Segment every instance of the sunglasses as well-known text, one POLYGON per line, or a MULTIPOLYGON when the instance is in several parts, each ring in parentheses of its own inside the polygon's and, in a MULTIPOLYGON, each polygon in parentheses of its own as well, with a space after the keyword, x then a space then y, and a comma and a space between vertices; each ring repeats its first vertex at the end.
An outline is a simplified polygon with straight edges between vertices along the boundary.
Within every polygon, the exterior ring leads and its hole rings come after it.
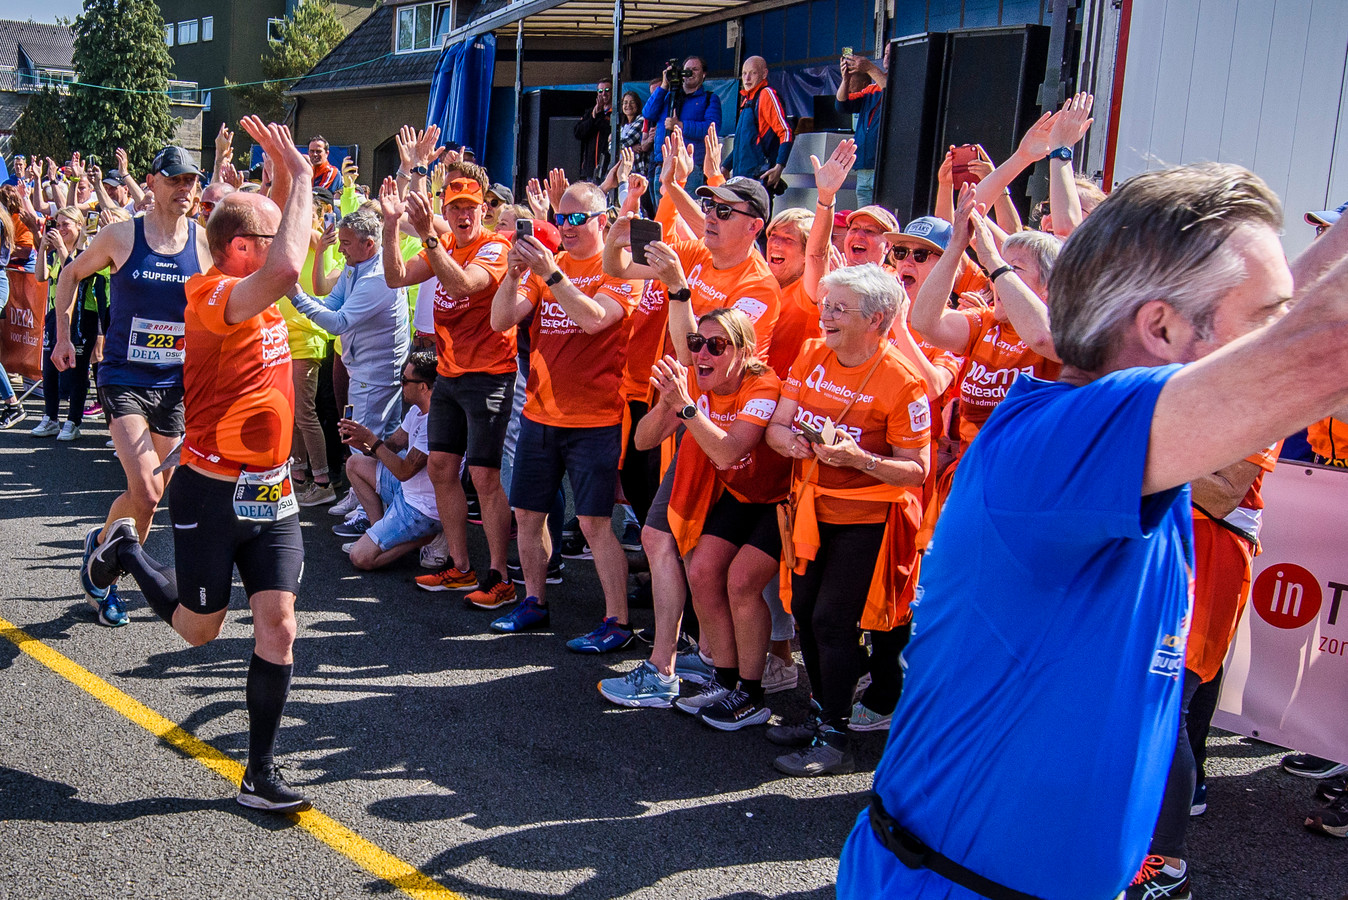
POLYGON ((696 332, 687 334, 686 339, 687 345, 691 353, 700 352, 705 346, 709 354, 715 357, 721 356, 732 346, 730 341, 727 337, 719 336, 705 337, 696 332))
POLYGON ((943 254, 939 251, 933 250, 926 248, 915 248, 911 249, 906 247, 899 246, 894 248, 892 252, 894 257, 898 261, 903 261, 911 254, 915 263, 922 264, 926 262, 928 258, 933 256, 939 258, 943 254))
POLYGON ((489 207, 493 209, 501 207, 505 201, 497 197, 493 197, 486 201, 489 207))
POLYGON ((480 190, 480 185, 475 179, 457 178, 449 181, 444 185, 443 192, 451 192, 457 194, 472 193, 480 190))
POLYGON ((201 201, 199 205, 201 213, 209 215, 217 205, 213 202, 207 201, 201 201))
POLYGON ((579 226, 585 224, 588 220, 604 214, 604 211, 597 211, 588 213, 580 212, 565 214, 558 213, 553 215, 554 223, 559 227, 564 225, 579 226))
POLYGON ((736 209, 731 205, 723 203, 719 203, 711 198, 702 198, 700 204, 704 214, 714 211, 716 216, 719 220, 725 221, 730 219, 732 214, 739 214, 751 218, 759 218, 755 214, 745 211, 736 209))
POLYGON ((421 379, 409 378, 405 376, 400 376, 400 382, 402 385, 413 384, 429 384, 431 383, 421 379))

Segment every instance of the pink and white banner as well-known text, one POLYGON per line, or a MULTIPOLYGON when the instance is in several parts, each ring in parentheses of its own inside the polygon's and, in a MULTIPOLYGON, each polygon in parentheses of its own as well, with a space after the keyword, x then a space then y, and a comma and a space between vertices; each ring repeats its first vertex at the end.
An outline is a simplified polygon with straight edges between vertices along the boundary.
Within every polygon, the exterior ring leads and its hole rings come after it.
POLYGON ((1264 481, 1263 553, 1255 559, 1250 600, 1225 664, 1225 678, 1213 725, 1288 748, 1348 763, 1348 470, 1282 462, 1264 481))

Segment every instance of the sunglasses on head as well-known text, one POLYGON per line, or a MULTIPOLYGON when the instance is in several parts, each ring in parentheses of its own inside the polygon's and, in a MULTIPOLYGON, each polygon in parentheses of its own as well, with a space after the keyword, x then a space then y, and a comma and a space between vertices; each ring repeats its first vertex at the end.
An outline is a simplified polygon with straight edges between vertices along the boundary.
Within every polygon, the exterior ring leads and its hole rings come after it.
POLYGON ((577 212, 565 214, 558 213, 553 215, 554 223, 559 227, 564 225, 577 226, 582 225, 590 219, 603 214, 603 210, 589 213, 577 212))
POLYGON ((447 182, 444 186, 443 191, 457 194, 470 193, 480 190, 480 185, 476 180, 465 178, 456 178, 447 182))
POLYGON ((722 221, 729 220, 732 214, 739 214, 751 218, 758 218, 754 214, 746 211, 736 209, 732 206, 728 204, 718 202, 712 198, 705 197, 701 199, 701 207, 704 213, 709 213, 715 210, 716 217, 722 221))
POLYGON ((939 258, 942 254, 940 251, 932 250, 928 248, 911 248, 900 246, 893 248, 893 254, 896 260, 903 261, 911 254, 915 263, 922 264, 926 262, 930 256, 934 256, 939 258))
POLYGON ((686 339, 687 345, 691 353, 700 352, 705 346, 709 354, 715 357, 723 355, 731 346, 731 342, 727 337, 719 336, 705 337, 695 332, 687 334, 686 339))

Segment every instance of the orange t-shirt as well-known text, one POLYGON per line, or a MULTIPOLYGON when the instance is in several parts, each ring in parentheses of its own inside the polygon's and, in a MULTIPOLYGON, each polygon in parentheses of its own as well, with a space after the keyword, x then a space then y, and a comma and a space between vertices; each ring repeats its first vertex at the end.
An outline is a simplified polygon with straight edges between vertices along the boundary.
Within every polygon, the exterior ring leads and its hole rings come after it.
MULTIPOLYGON (((492 300, 507 271, 507 254, 511 246, 506 238, 485 231, 468 245, 450 250, 451 256, 460 267, 479 266, 492 277, 487 287, 466 297, 452 297, 440 281, 436 279, 433 302, 438 374, 450 377, 472 372, 498 374, 514 372, 517 368, 515 329, 495 333, 490 324, 492 300)), ((427 251, 422 251, 418 257, 427 262, 427 251)))
POLYGON ((990 414, 1005 397, 1012 383, 1022 373, 1050 380, 1057 379, 1062 364, 1047 359, 1029 348, 1009 322, 998 323, 991 309, 959 311, 969 324, 970 332, 969 341, 962 354, 966 360, 964 376, 960 381, 960 422, 959 437, 963 449, 972 441, 990 414))
POLYGON ((1348 423, 1331 417, 1312 424, 1307 430, 1307 439, 1314 453, 1327 464, 1342 467, 1348 467, 1348 423))
POLYGON ((590 297, 605 296, 621 304, 625 318, 595 335, 586 334, 570 317, 540 277, 533 273, 519 285, 518 294, 536 307, 531 328, 530 369, 523 414, 536 423, 569 428, 609 426, 622 423, 624 399, 620 389, 628 331, 628 317, 643 291, 643 281, 622 279, 606 275, 602 270, 602 253, 580 261, 564 251, 556 256, 557 265, 574 286, 590 297))
POLYGON ((715 269, 711 253, 700 241, 675 241, 670 245, 679 257, 691 292, 693 317, 698 318, 714 309, 729 307, 740 309, 754 322, 757 356, 766 360, 771 352, 771 345, 782 302, 780 289, 766 262, 756 249, 752 249, 744 261, 729 269, 715 269))
MULTIPOLYGON (((717 470, 716 477, 743 503, 775 503, 785 498, 789 490, 791 461, 773 450, 761 439, 745 457, 728 470, 717 470)), ((742 419, 766 426, 771 420, 781 392, 781 380, 771 370, 757 375, 745 374, 738 391, 732 394, 703 393, 695 400, 699 410, 721 429, 726 430, 735 422, 742 419)), ((692 440, 686 434, 683 440, 692 440)))
POLYGON ((230 326, 224 319, 225 305, 239 278, 226 276, 213 266, 208 272, 191 276, 186 283, 184 386, 185 428, 184 459, 207 471, 234 476, 243 468, 262 472, 284 463, 290 456, 295 409, 287 325, 275 303, 246 321, 230 326))
POLYGON ((665 351, 668 320, 668 294, 663 284, 653 279, 646 282, 639 301, 630 316, 630 328, 621 385, 624 400, 650 402, 651 390, 650 380, 652 366, 665 351))
MULTIPOLYGON (((924 381, 891 344, 883 343, 881 350, 885 355, 840 424, 839 417, 874 362, 874 356, 855 367, 843 367, 822 340, 807 340, 783 385, 781 396, 799 403, 792 425, 804 421, 814 428, 822 428, 827 417, 850 434, 863 450, 885 457, 892 456, 891 447, 916 450, 929 445, 931 413, 924 381)), ((889 504, 820 496, 815 504, 819 522, 847 524, 884 522, 889 504)), ((869 488, 878 482, 870 475, 855 469, 834 467, 819 463, 811 480, 825 488, 869 488)))
POLYGON ((781 305, 777 322, 773 329, 772 342, 766 357, 759 353, 779 376, 786 377, 805 340, 822 337, 818 308, 805 289, 803 278, 799 278, 781 290, 781 305))

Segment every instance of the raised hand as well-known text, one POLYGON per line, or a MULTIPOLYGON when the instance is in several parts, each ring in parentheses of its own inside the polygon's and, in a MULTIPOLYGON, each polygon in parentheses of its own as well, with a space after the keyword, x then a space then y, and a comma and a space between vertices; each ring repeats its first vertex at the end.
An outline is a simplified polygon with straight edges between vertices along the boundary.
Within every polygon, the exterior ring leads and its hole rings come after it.
POLYGON ((244 177, 236 168, 230 160, 226 159, 220 165, 220 176, 222 180, 236 188, 241 188, 244 182, 244 177))
POLYGON ((549 172, 547 188, 549 200, 553 209, 558 209, 563 195, 569 186, 569 182, 562 168, 554 168, 549 172))
POLYGON ((704 139, 704 145, 705 153, 703 167, 704 175, 709 179, 714 175, 720 173, 722 161, 723 143, 719 138, 715 123, 709 123, 707 134, 704 139))
POLYGON ((231 158, 232 148, 233 132, 228 129, 227 124, 222 122, 216 137, 215 141, 216 159, 231 158))
POLYGON ((381 213, 385 222, 385 228, 395 227, 398 221, 406 211, 407 204, 399 195, 397 183, 393 177, 386 177, 381 185, 378 196, 381 213))
POLYGON ((115 151, 114 157, 118 172, 124 177, 129 177, 128 164, 128 156, 126 152, 123 148, 118 147, 115 151))
POLYGON ((686 183, 695 166, 692 144, 684 144, 681 139, 681 128, 678 132, 679 138, 676 155, 674 177, 680 183, 686 183))
POLYGON ((826 162, 821 164, 816 156, 811 156, 811 163, 814 170, 816 185, 820 203, 826 206, 831 205, 838 191, 841 190, 856 160, 856 145, 853 139, 845 139, 839 143, 826 162))
POLYGON ((399 156, 401 171, 409 175, 417 164, 415 160, 415 149, 417 141, 417 132, 411 126, 403 125, 396 136, 395 140, 399 156))
POLYGON ((433 233, 433 210, 430 198, 427 194, 419 191, 413 191, 408 194, 405 205, 409 222, 424 241, 433 233))
POLYGON ((1018 152, 1031 161, 1044 158, 1054 147, 1052 140, 1053 121, 1059 113, 1046 112, 1034 123, 1021 140, 1018 146, 1018 152))
POLYGON ((620 149, 619 160, 617 166, 617 178, 619 183, 626 181, 632 172, 635 164, 635 153, 633 149, 629 147, 623 147, 620 149))
POLYGON ((418 133, 413 147, 417 164, 429 167, 432 161, 445 151, 443 147, 437 144, 440 133, 439 125, 432 125, 418 133))
POLYGON ((1093 106, 1093 95, 1083 92, 1068 98, 1063 107, 1054 117, 1050 138, 1053 150, 1059 147, 1073 147, 1083 138, 1093 123, 1090 113, 1093 106))
POLYGON ((972 243, 980 263, 986 268, 995 268, 991 264, 995 261, 1000 265, 1002 261, 997 249, 994 237, 985 216, 980 212, 976 210, 971 213, 969 220, 972 231, 972 243))
POLYGON ((537 178, 531 178, 526 186, 526 199, 534 218, 546 220, 549 209, 549 202, 545 191, 537 178))
POLYGON ((952 224, 953 229, 947 252, 961 252, 969 246, 973 229, 971 218, 976 211, 981 214, 986 212, 986 207, 976 202, 976 191, 974 186, 966 185, 960 192, 952 224))
POLYGON ((71 158, 70 166, 73 179, 78 180, 84 177, 86 172, 86 168, 79 151, 73 151, 71 158))

